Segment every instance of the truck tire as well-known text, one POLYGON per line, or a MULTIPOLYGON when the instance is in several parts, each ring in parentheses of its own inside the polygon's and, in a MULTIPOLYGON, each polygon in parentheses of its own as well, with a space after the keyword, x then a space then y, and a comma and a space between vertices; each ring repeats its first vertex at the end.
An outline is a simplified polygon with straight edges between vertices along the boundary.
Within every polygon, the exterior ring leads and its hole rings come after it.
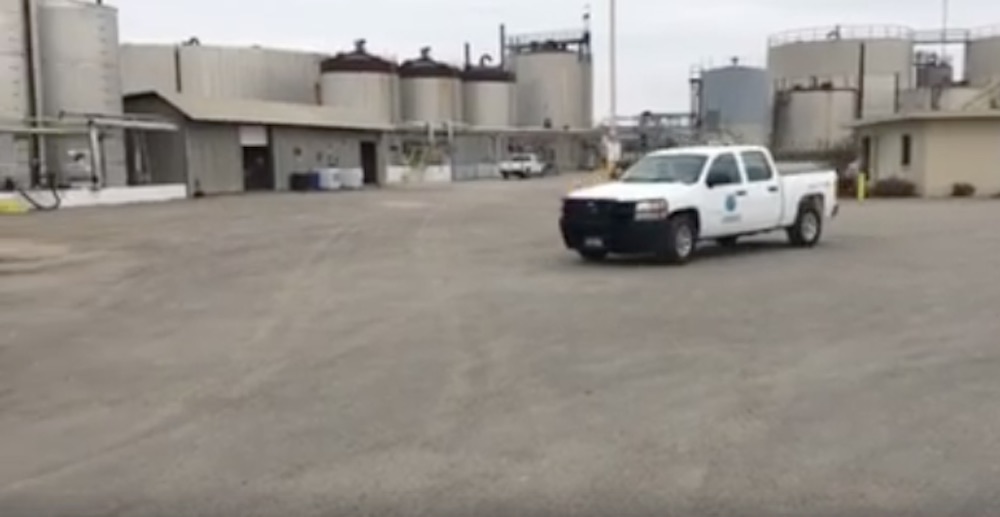
POLYGON ((823 218, 821 213, 814 203, 809 202, 801 204, 796 219, 793 225, 786 230, 789 240, 792 245, 799 247, 813 247, 818 243, 822 235, 823 227, 823 218))
POLYGON ((510 175, 509 173, 505 171, 501 171, 501 175, 503 180, 508 180, 510 179, 510 175))
POLYGON ((668 237, 665 249, 657 254, 657 258, 664 262, 676 265, 686 264, 691 258, 696 250, 698 239, 698 230, 694 220, 690 215, 680 214, 670 218, 668 222, 668 237))
POLYGON ((583 249, 579 249, 578 252, 581 258, 586 261, 591 262, 598 262, 602 261, 606 258, 608 254, 606 250, 583 249))

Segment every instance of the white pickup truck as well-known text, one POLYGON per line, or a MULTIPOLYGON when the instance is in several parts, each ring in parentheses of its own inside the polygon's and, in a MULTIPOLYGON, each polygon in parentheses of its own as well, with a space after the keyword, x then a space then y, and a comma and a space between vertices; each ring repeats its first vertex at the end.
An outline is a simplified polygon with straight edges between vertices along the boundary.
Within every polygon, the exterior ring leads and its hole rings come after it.
POLYGON ((500 163, 499 168, 500 173, 504 180, 513 177, 524 179, 533 176, 540 176, 544 174, 548 171, 548 166, 545 162, 541 161, 537 155, 532 153, 526 153, 512 155, 509 160, 500 163))
POLYGON ((721 245, 732 246, 739 237, 785 229, 791 244, 809 248, 820 240, 825 222, 837 214, 836 173, 831 169, 780 175, 768 149, 757 146, 710 146, 668 149, 649 153, 623 173, 616 181, 573 191, 564 198, 560 226, 565 245, 588 260, 601 260, 611 253, 651 253, 666 261, 681 264, 691 259, 699 241, 714 240, 721 245))

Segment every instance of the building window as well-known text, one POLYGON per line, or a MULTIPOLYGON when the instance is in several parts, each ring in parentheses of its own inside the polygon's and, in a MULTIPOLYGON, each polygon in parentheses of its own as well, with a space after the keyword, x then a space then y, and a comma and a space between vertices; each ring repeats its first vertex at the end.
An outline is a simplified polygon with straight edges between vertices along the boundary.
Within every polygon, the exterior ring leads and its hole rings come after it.
POLYGON ((901 148, 901 165, 905 167, 909 166, 911 163, 911 157, 912 145, 911 136, 908 134, 904 134, 902 137, 901 148))

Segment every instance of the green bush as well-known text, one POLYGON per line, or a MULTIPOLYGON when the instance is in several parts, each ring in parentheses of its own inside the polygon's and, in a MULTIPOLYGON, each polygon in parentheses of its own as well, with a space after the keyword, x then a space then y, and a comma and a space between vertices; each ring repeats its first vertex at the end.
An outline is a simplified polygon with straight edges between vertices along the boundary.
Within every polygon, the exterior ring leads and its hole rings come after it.
POLYGON ((888 178, 877 181, 873 186, 871 190, 872 197, 895 198, 915 197, 917 193, 916 185, 912 182, 901 178, 888 178))
POLYGON ((970 197, 975 195, 976 189, 974 185, 966 183, 955 183, 952 187, 952 197, 970 197))

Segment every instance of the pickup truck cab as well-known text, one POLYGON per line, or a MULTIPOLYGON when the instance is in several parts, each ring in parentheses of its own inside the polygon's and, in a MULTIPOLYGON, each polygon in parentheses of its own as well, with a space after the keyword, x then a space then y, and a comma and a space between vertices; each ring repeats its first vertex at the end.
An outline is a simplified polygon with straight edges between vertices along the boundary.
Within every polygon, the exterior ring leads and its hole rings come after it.
POLYGON ((546 173, 548 169, 548 165, 540 159, 536 154, 530 153, 512 155, 509 160, 500 163, 499 167, 500 173, 504 180, 513 177, 524 179, 533 176, 540 176, 546 173))
POLYGON ((836 174, 833 170, 800 171, 789 175, 780 175, 768 148, 756 146, 708 146, 667 149, 649 153, 624 172, 616 181, 573 191, 564 198, 560 226, 565 245, 588 260, 599 260, 611 253, 651 253, 668 262, 685 263, 690 259, 700 241, 714 240, 721 245, 731 246, 742 236, 784 230, 794 246, 811 247, 820 240, 825 222, 837 213, 836 174))

